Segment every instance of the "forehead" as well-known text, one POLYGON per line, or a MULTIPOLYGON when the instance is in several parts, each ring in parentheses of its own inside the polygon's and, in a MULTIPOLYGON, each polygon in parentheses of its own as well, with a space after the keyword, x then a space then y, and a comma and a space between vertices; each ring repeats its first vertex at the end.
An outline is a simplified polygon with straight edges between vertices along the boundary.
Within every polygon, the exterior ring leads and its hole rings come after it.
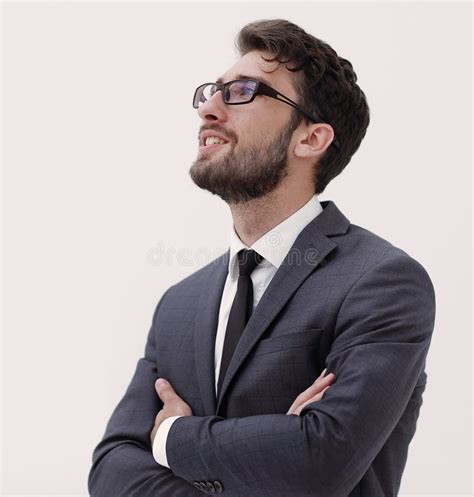
POLYGON ((265 61, 263 57, 268 59, 272 57, 270 54, 258 51, 252 51, 243 56, 216 81, 219 82, 225 82, 242 78, 255 78, 275 88, 289 97, 295 96, 295 92, 293 84, 294 73, 285 68, 285 64, 281 64, 275 61, 271 62, 265 61))

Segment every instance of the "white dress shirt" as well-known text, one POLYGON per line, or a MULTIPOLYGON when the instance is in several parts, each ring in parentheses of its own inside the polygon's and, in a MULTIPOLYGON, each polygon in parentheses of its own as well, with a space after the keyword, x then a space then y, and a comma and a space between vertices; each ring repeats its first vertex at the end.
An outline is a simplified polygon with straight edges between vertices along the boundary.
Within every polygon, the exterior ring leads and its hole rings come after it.
MULTIPOLYGON (((240 239, 232 227, 230 238, 230 252, 228 273, 221 300, 215 346, 215 382, 216 394, 226 328, 230 312, 236 292, 239 272, 237 254, 242 249, 252 249, 264 258, 251 274, 251 279, 253 284, 254 310, 260 300, 265 290, 285 258, 301 231, 323 210, 317 196, 315 194, 307 203, 289 217, 260 237, 251 247, 247 247, 240 239)), ((166 444, 167 436, 172 424, 179 416, 172 416, 162 422, 156 434, 153 445, 153 456, 157 463, 169 468, 166 453, 166 444)))

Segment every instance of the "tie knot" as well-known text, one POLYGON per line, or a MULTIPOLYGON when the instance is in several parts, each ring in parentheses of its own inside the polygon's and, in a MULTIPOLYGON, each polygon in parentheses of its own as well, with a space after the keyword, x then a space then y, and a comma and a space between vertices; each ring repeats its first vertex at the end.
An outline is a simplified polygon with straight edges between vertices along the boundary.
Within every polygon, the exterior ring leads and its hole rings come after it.
POLYGON ((250 275, 255 268, 263 259, 263 257, 253 250, 248 250, 244 249, 238 252, 238 257, 239 271, 239 275, 243 276, 246 275, 250 275))

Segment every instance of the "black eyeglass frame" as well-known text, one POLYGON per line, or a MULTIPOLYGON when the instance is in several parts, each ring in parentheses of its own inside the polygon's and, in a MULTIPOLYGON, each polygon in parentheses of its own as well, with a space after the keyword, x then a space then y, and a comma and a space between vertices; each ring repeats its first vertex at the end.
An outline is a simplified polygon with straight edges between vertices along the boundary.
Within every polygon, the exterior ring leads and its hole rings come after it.
MULTIPOLYGON (((278 100, 291 106, 303 114, 306 118, 315 123, 319 123, 330 124, 317 116, 312 116, 305 111, 295 102, 288 97, 262 82, 254 79, 238 79, 223 83, 209 82, 200 85, 196 88, 193 99, 193 106, 195 109, 199 108, 199 99, 196 103, 196 97, 199 91, 205 87, 211 85, 215 86, 221 93, 223 101, 226 105, 244 105, 252 102, 257 95, 264 95, 278 100), (228 89, 232 84, 238 82, 252 82, 257 84, 249 100, 241 102, 230 102, 226 100, 228 93, 228 89)), ((340 145, 335 135, 332 144, 339 150, 340 145)))

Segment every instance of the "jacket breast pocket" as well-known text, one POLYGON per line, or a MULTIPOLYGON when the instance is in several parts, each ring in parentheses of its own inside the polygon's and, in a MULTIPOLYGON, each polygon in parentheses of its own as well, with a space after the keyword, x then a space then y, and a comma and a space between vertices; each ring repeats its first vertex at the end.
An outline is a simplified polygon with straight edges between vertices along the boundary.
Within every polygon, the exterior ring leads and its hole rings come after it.
POLYGON ((320 347, 321 339, 324 334, 322 329, 312 328, 274 336, 260 340, 247 359, 245 366, 241 369, 236 377, 235 389, 232 393, 232 402, 229 407, 228 416, 238 416, 277 413, 285 413, 298 395, 314 382, 324 368, 324 357, 320 347))
POLYGON ((309 348, 318 346, 323 330, 319 328, 313 328, 287 334, 271 337, 261 340, 257 345, 254 351, 254 355, 257 356, 280 352, 287 350, 302 348, 309 348))

